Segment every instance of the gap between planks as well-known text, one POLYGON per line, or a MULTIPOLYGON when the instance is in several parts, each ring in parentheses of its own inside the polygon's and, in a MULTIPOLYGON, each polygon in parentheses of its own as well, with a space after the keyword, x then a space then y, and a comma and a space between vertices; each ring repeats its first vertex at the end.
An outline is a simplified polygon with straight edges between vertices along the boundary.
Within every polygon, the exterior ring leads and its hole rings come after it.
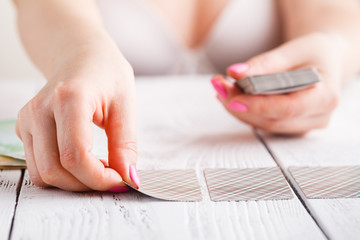
POLYGON ((25 170, 26 169, 22 169, 21 172, 21 173, 16 190, 16 200, 14 208, 14 210, 12 218, 10 227, 8 236, 8 240, 11 240, 13 228, 15 220, 17 208, 18 203, 21 190, 24 178, 25 170))
MULTIPOLYGON (((258 132, 257 129, 253 129, 254 134, 263 145, 281 171, 286 180, 298 199, 299 199, 301 203, 315 223, 319 229, 327 239, 330 239, 329 236, 319 223, 311 210, 311 208, 306 202, 305 196, 299 192, 298 188, 295 187, 287 173, 283 168, 284 168, 279 161, 277 161, 276 157, 264 140, 258 132)), ((14 224, 16 216, 17 209, 19 198, 23 183, 24 180, 25 170, 23 169, 22 168, 21 173, 16 190, 16 200, 14 208, 13 216, 12 218, 8 236, 8 240, 12 240, 12 233, 14 228, 14 224)), ((208 190, 207 188, 206 191, 208 190)))
POLYGON ((296 196, 299 200, 310 216, 321 231, 326 238, 330 239, 329 235, 326 231, 317 220, 314 215, 315 215, 315 212, 311 210, 311 206, 308 205, 306 201, 306 197, 299 191, 301 191, 300 187, 298 188, 292 183, 290 174, 287 173, 284 168, 285 168, 277 159, 275 155, 271 150, 262 137, 259 133, 257 129, 254 128, 253 131, 255 135, 264 146, 270 155, 271 157, 279 168, 286 180, 296 196))

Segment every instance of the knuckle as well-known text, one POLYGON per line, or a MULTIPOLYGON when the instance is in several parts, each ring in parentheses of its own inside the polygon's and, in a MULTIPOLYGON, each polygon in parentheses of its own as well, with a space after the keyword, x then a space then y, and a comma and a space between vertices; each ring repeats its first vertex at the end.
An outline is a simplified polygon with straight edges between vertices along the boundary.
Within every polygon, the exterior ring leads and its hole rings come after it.
POLYGON ((137 143, 136 141, 128 141, 122 144, 123 148, 132 152, 137 155, 138 154, 138 150, 137 143))
POLYGON ((134 154, 135 158, 138 154, 138 150, 137 143, 136 141, 127 141, 125 142, 117 143, 114 145, 110 147, 114 149, 115 149, 114 153, 119 156, 124 156, 124 154, 126 154, 130 153, 132 157, 134 154))
POLYGON ((70 145, 66 145, 60 152, 60 162, 63 167, 68 170, 76 169, 78 167, 81 160, 86 160, 88 157, 88 152, 85 150, 76 149, 72 146, 70 145))
POLYGON ((47 187, 47 184, 37 175, 33 174, 29 174, 30 179, 32 184, 33 184, 38 187, 47 187))
POLYGON ((84 97, 84 93, 87 91, 79 91, 79 89, 77 87, 70 83, 58 82, 55 87, 54 94, 55 102, 60 103, 67 102, 80 99, 80 98, 84 97))
POLYGON ((54 185, 57 181, 57 173, 56 169, 50 167, 46 167, 46 168, 39 170, 39 174, 41 175, 41 180, 42 178, 43 182, 49 185, 54 185))
POLYGON ((25 109, 21 111, 21 117, 23 117, 22 119, 29 117, 33 119, 34 119, 38 118, 41 113, 44 112, 46 107, 44 102, 38 99, 39 98, 35 98, 28 102, 28 103, 26 106, 26 111, 25 109))
POLYGON ((47 98, 39 94, 29 101, 26 105, 21 108, 17 114, 17 117, 20 122, 25 122, 31 120, 38 119, 42 118, 42 116, 48 115, 50 103, 47 98))
POLYGON ((61 164, 65 169, 70 170, 76 168, 77 164, 77 155, 78 155, 72 147, 68 146, 67 145, 60 153, 60 160, 61 164))

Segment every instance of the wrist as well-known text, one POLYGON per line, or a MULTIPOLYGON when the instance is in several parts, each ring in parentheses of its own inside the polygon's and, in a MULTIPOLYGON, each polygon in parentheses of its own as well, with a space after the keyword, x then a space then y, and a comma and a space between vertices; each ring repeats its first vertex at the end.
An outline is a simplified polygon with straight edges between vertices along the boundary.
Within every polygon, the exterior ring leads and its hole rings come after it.
POLYGON ((72 44, 65 49, 59 56, 54 59, 50 73, 47 77, 48 81, 69 81, 73 79, 89 78, 89 76, 93 79, 98 79, 104 82, 106 80, 115 79, 125 75, 133 78, 133 71, 131 66, 121 53, 118 48, 109 37, 100 37, 95 40, 91 40, 77 44, 72 44))

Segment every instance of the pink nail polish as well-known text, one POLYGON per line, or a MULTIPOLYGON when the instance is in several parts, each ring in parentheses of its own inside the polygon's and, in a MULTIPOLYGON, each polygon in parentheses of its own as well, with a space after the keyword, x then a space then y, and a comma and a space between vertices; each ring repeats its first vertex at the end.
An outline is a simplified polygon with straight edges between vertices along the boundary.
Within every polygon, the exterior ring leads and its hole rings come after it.
POLYGON ((126 186, 122 186, 118 187, 115 187, 108 190, 110 192, 118 192, 116 193, 125 192, 129 190, 130 189, 126 186))
POLYGON ((134 182, 137 188, 138 190, 140 186, 140 181, 137 169, 136 168, 134 165, 130 165, 129 169, 130 175, 131 180, 134 182))
POLYGON ((228 70, 229 71, 236 74, 240 74, 245 72, 249 69, 249 65, 246 63, 237 63, 239 64, 234 64, 229 67, 228 70))
POLYGON ((228 105, 229 108, 235 111, 241 112, 245 112, 249 109, 248 108, 245 104, 238 102, 232 101, 234 102, 230 102, 228 105))
POLYGON ((215 76, 211 81, 212 84, 215 89, 219 95, 222 99, 226 99, 227 97, 227 92, 225 88, 219 81, 215 76))

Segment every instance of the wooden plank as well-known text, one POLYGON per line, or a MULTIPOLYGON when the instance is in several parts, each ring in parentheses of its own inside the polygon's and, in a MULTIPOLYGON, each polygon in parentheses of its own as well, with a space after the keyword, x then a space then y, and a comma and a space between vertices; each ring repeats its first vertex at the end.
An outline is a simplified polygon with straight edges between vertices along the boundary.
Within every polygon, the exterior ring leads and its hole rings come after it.
MULTIPOLYGON (((250 128, 240 123, 227 114, 217 101, 207 77, 167 77, 138 79, 137 90, 139 110, 139 169, 158 169, 189 168, 196 169, 204 199, 200 202, 168 202, 152 199, 134 192, 114 194, 110 193, 72 193, 54 189, 39 189, 30 184, 26 175, 20 196, 13 234, 14 238, 43 239, 53 238, 66 239, 116 239, 120 238, 145 239, 321 239, 325 237, 296 197, 292 200, 274 201, 226 202, 212 202, 209 197, 202 169, 214 167, 238 167, 243 168, 276 166, 266 149, 258 140, 250 128)), ((106 140, 104 134, 96 130, 94 153, 106 156, 106 140)))
POLYGON ((321 130, 316 130, 301 138, 294 138, 274 136, 262 133, 263 138, 288 176, 296 187, 313 215, 330 238, 335 239, 359 239, 360 233, 360 199, 306 199, 296 183, 289 173, 288 166, 331 166, 354 165, 360 165, 360 103, 360 78, 350 82, 343 90, 341 103, 335 112, 328 128, 321 130))
POLYGON ((16 203, 17 189, 19 182, 21 174, 21 170, 0 170, 0 239, 7 239, 9 235, 11 226, 12 220, 14 213, 16 203))
MULTIPOLYGON (((18 81, 13 81, 1 79, 0 84, 0 119, 15 119, 18 111, 32 96, 35 92, 35 89, 38 88, 38 82, 35 86, 32 82, 18 81)), ((0 170, 0 239, 8 239, 9 234, 16 203, 17 191, 18 184, 21 176, 21 170, 0 170)))

